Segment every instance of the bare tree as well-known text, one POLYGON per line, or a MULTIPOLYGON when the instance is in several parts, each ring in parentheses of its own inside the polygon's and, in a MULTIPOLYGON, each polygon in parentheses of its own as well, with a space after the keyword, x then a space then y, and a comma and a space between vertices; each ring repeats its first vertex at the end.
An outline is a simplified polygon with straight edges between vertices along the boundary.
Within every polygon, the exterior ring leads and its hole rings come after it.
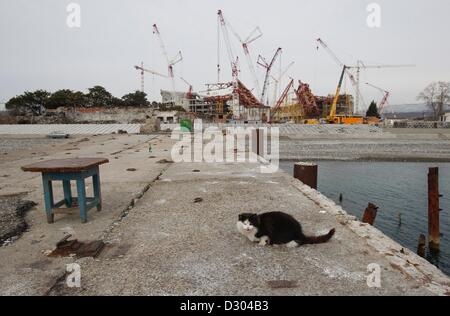
POLYGON ((450 102, 450 82, 438 81, 440 82, 434 82, 430 84, 418 95, 417 99, 424 102, 433 112, 435 120, 439 120, 440 116, 444 114, 444 106, 450 102))

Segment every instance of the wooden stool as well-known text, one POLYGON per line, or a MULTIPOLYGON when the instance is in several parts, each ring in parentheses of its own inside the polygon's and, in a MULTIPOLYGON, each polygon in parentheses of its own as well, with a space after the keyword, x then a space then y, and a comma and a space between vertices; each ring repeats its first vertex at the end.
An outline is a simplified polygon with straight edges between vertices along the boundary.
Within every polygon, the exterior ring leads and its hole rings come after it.
POLYGON ((63 211, 78 206, 80 213, 80 218, 83 223, 87 223, 87 211, 95 206, 99 212, 102 207, 99 165, 110 162, 108 159, 100 158, 80 158, 76 159, 57 159, 44 161, 21 167, 23 171, 38 172, 42 173, 45 208, 47 216, 47 223, 54 223, 54 211, 63 211), (52 181, 62 181, 64 194, 64 199, 58 202, 54 203, 52 181), (86 197, 86 192, 85 179, 92 176, 93 184, 94 197, 86 197), (72 197, 71 186, 70 181, 76 181, 77 191, 78 198, 72 197), (66 208, 59 208, 65 204, 66 208))

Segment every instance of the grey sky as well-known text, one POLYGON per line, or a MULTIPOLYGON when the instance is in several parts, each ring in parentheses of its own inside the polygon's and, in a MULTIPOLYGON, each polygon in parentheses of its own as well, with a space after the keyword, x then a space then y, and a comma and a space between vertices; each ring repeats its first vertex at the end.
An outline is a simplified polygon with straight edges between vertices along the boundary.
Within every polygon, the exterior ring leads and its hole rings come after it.
MULTIPOLYGON (((417 64, 415 68, 368 70, 363 73, 362 82, 367 81, 392 91, 391 104, 416 102, 415 97, 431 81, 450 80, 450 44, 448 40, 450 2, 446 0, 424 1, 389 0, 377 1, 353 0, 304 1, 294 0, 267 1, 239 0, 164 0, 142 1, 81 0, 75 1, 53 0, 0 0, 0 102, 26 90, 43 89, 53 91, 63 88, 86 91, 88 87, 99 84, 104 86, 117 97, 140 88, 139 74, 132 68, 142 60, 148 67, 164 73, 166 68, 157 39, 152 33, 152 24, 157 22, 170 55, 174 56, 179 49, 183 52, 184 61, 174 67, 175 73, 191 82, 196 90, 204 90, 204 83, 216 81, 217 45, 217 10, 222 9, 226 18, 244 38, 256 26, 260 27, 264 35, 250 46, 254 60, 259 53, 269 58, 278 46, 283 48, 282 62, 285 66, 294 59, 295 63, 287 75, 311 84, 313 92, 319 95, 334 93, 340 72, 339 68, 323 49, 316 50, 316 38, 321 37, 345 63, 354 64, 358 57, 367 63, 400 64, 417 64), (374 1, 382 6, 381 28, 368 28, 366 6, 374 1), (81 28, 68 28, 66 6, 72 2, 81 4, 81 28)), ((160 100, 159 89, 171 87, 166 79, 146 75, 146 90, 151 100, 160 100)), ((231 33, 235 53, 240 55, 241 78, 249 87, 253 86, 242 51, 231 33)), ((222 80, 231 80, 231 72, 224 46, 222 42, 222 80)), ((372 98, 380 99, 381 93, 364 86, 362 91, 367 104, 372 98)), ((178 79, 177 90, 187 90, 187 86, 178 79)), ((348 79, 346 87, 348 92, 354 92, 348 79)), ((257 67, 261 82, 263 73, 261 68, 257 67)), ((286 76, 282 85, 288 84, 286 76)), ((278 72, 278 63, 273 71, 278 72)))

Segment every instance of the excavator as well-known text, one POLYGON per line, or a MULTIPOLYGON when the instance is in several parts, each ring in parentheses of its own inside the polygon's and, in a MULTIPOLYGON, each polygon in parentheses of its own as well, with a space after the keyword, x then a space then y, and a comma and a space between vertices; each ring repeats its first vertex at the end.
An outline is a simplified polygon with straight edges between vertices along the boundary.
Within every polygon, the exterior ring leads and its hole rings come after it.
POLYGON ((344 75, 349 67, 344 65, 339 81, 329 114, 326 118, 326 123, 331 124, 345 124, 349 125, 354 124, 367 124, 367 118, 362 116, 348 115, 337 115, 336 113, 337 105, 339 98, 344 75))

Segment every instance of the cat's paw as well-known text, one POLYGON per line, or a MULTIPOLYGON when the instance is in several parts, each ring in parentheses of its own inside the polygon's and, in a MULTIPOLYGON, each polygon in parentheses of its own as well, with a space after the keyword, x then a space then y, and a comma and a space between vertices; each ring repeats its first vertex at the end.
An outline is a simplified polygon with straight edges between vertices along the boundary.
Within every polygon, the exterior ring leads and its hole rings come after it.
POLYGON ((265 246, 269 244, 269 238, 266 236, 264 236, 260 238, 259 245, 261 246, 265 246))

